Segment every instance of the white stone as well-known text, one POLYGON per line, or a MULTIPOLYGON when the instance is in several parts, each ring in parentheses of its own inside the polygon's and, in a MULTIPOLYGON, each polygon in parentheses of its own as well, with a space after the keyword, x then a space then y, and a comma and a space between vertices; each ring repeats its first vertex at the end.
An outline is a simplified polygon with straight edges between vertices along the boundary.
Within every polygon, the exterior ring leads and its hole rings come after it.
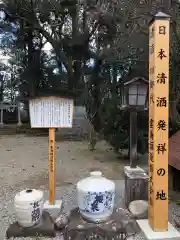
POLYGON ((143 200, 134 200, 136 201, 132 201, 129 205, 129 210, 134 217, 137 218, 142 218, 146 217, 147 219, 148 207, 148 202, 143 200))
POLYGON ((56 200, 54 205, 53 203, 53 205, 48 202, 50 201, 45 201, 43 208, 45 210, 51 215, 53 219, 56 219, 58 216, 62 208, 62 202, 63 204, 62 200, 57 200, 56 200))
POLYGON ((62 213, 56 218, 55 223, 56 229, 60 230, 64 228, 68 223, 68 217, 64 214, 62 213))
POLYGON ((141 173, 145 171, 141 168, 137 166, 136 168, 132 168, 129 166, 124 166, 124 172, 130 173, 134 172, 138 172, 139 173, 140 172, 141 173))
POLYGON ((173 224, 168 223, 168 231, 162 232, 154 232, 149 224, 148 218, 143 220, 137 220, 137 222, 144 235, 147 240, 180 240, 180 233, 171 225, 173 224))

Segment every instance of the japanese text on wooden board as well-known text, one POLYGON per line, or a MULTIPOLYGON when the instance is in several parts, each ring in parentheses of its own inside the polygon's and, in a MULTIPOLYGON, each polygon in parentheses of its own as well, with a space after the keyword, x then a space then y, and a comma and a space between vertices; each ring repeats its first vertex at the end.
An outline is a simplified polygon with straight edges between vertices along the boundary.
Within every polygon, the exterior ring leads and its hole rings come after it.
POLYGON ((67 128, 72 127, 73 109, 74 108, 73 104, 73 100, 58 97, 56 98, 50 97, 40 98, 30 100, 30 111, 31 127, 48 128, 54 127, 55 128, 67 128))
POLYGON ((149 218, 153 218, 153 222, 157 222, 155 228, 163 228, 163 224, 165 227, 165 221, 159 224, 157 218, 154 213, 160 206, 158 202, 161 201, 168 201, 168 103, 169 89, 168 90, 169 81, 169 21, 165 20, 157 20, 150 26, 149 47, 149 208, 149 218))

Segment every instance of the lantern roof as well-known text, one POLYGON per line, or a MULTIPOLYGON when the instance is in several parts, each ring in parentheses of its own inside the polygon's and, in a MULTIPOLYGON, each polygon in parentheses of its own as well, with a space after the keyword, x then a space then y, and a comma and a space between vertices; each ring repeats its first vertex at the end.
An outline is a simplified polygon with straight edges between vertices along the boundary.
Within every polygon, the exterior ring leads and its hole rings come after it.
POLYGON ((141 72, 136 70, 137 69, 131 69, 128 75, 124 78, 122 83, 123 83, 124 86, 126 86, 133 83, 137 81, 142 81, 148 84, 149 82, 148 78, 141 72))
POLYGON ((123 83, 124 87, 125 86, 129 85, 138 81, 141 81, 148 84, 150 82, 148 80, 143 77, 139 76, 137 77, 135 77, 129 81, 123 83))

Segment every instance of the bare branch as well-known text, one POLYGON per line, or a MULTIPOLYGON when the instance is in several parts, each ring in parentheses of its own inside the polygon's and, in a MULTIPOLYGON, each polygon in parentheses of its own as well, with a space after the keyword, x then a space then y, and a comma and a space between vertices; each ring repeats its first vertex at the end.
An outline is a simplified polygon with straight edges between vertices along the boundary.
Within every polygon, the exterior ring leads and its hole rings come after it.
POLYGON ((97 29, 99 24, 97 23, 99 22, 96 22, 93 27, 90 33, 89 34, 89 38, 88 36, 89 40, 92 36, 93 34, 94 36, 94 32, 95 33, 97 29))

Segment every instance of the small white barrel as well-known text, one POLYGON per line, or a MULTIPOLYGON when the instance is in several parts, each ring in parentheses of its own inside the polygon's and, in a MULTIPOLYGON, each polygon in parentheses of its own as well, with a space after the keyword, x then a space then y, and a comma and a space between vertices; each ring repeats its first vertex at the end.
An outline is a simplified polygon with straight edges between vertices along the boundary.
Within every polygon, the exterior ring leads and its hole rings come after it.
POLYGON ((16 194, 16 195, 14 199, 14 205, 16 218, 20 226, 25 227, 31 227, 37 224, 40 220, 42 216, 42 213, 44 201, 44 195, 42 191, 34 189, 25 189, 27 190, 23 190, 16 194))

